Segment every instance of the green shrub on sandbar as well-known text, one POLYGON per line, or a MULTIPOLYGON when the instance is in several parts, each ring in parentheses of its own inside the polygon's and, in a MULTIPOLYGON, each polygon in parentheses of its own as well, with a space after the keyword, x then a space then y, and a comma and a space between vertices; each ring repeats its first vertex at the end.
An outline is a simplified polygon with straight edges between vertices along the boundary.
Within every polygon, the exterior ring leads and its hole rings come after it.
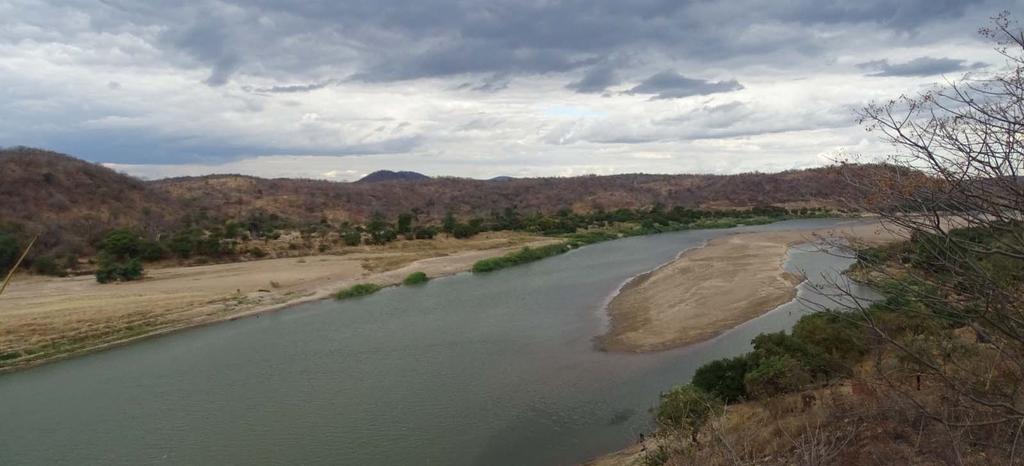
POLYGON ((475 263, 472 269, 473 273, 480 273, 489 272, 521 264, 536 261, 548 257, 567 252, 573 248, 567 243, 559 243, 533 248, 529 247, 525 247, 518 251, 512 252, 500 257, 485 259, 479 261, 475 263))
POLYGON ((424 283, 428 281, 429 277, 423 272, 413 272, 406 277, 403 282, 404 285, 415 285, 424 283))
POLYGON ((363 284, 357 284, 338 292, 334 295, 335 299, 344 299, 370 295, 384 288, 380 285, 369 283, 365 283, 363 284))

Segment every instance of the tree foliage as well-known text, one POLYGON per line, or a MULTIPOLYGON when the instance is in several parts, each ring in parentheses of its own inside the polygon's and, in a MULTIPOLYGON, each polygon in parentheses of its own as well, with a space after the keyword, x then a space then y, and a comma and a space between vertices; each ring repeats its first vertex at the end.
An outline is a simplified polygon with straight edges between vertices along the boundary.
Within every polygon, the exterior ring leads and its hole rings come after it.
POLYGON ((677 432, 690 435, 691 439, 695 442, 700 431, 708 420, 714 415, 720 412, 722 406, 720 401, 696 387, 692 385, 684 385, 673 389, 668 392, 661 394, 659 406, 656 411, 656 420, 661 427, 677 432))
POLYGON ((691 382, 694 386, 718 398, 727 403, 732 403, 748 398, 744 382, 746 374, 750 367, 749 357, 743 356, 738 357, 716 360, 699 367, 691 382))

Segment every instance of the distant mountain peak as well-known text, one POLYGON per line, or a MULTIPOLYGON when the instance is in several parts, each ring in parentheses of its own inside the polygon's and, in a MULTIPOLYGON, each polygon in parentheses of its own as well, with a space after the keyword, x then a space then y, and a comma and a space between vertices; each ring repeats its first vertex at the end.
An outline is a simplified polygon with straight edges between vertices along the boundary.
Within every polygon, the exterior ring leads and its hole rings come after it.
POLYGON ((356 182, 359 183, 368 183, 394 181, 420 181, 429 180, 430 177, 420 173, 411 171, 402 171, 378 170, 367 175, 356 182))

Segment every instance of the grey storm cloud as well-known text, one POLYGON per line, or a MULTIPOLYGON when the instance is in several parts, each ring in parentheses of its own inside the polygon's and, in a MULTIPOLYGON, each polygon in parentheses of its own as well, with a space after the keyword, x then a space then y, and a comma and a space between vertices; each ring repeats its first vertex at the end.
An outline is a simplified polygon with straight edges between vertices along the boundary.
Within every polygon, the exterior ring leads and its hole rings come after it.
POLYGON ((326 81, 307 84, 285 85, 281 85, 262 88, 258 88, 252 89, 252 91, 262 93, 297 93, 310 92, 328 87, 337 83, 337 80, 328 80, 326 81))
POLYGON ((587 70, 580 80, 569 83, 565 88, 581 93, 601 93, 606 91, 610 87, 619 84, 621 81, 614 66, 607 64, 596 65, 587 70))
POLYGON ((875 71, 868 76, 885 77, 893 76, 910 77, 934 76, 947 73, 960 72, 983 68, 987 65, 980 63, 968 64, 966 60, 945 58, 920 57, 903 63, 892 64, 886 59, 870 61, 856 65, 860 69, 875 71))
MULTIPOLYGON (((693 0, 357 0, 313 1, 273 0, 173 0, 154 2, 123 0, 0 0, 0 69, 14 69, 27 63, 46 65, 20 73, 0 73, 5 105, 1 105, 0 145, 30 143, 104 160, 176 163, 205 162, 268 154, 463 153, 465 144, 478 143, 491 150, 496 141, 507 141, 508 151, 545 153, 530 142, 546 128, 543 106, 563 100, 594 106, 590 94, 606 94, 598 109, 585 109, 558 116, 570 126, 580 119, 612 121, 640 107, 630 94, 658 100, 727 93, 752 86, 739 97, 754 102, 763 88, 779 84, 778 78, 814 77, 839 57, 883 57, 894 44, 933 51, 952 37, 969 39, 990 16, 1005 8, 1024 12, 1024 0, 739 0, 724 2, 693 0), (416 123, 381 141, 383 131, 369 132, 365 112, 373 118, 408 118, 416 123), (478 105, 494 115, 466 115, 478 105), (300 95, 325 89, 323 99, 300 95)), ((926 57, 902 63, 874 62, 862 68, 879 76, 923 76, 970 69, 978 65, 954 59, 926 57)), ((621 137, 639 142, 665 139, 639 130, 621 137)), ((857 105, 852 94, 821 97, 837 105, 857 105)), ((700 116, 745 115, 740 107, 724 107, 700 116)), ((755 134, 765 123, 753 118, 748 130, 755 134)), ((697 104, 692 98, 679 106, 697 104)))
POLYGON ((240 72, 284 80, 318 69, 345 70, 352 79, 368 82, 383 82, 476 73, 539 74, 586 70, 582 79, 570 85, 579 92, 597 92, 602 84, 614 83, 615 69, 595 65, 604 57, 624 50, 651 49, 684 59, 725 60, 788 48, 802 54, 822 53, 813 35, 776 37, 751 30, 750 24, 777 24, 795 26, 869 24, 900 31, 912 30, 936 20, 959 16, 977 0, 839 0, 827 2, 796 0, 777 5, 751 0, 724 3, 651 0, 624 3, 618 0, 527 2, 516 0, 428 0, 417 2, 398 0, 315 2, 260 0, 181 1, 156 4, 112 1, 102 2, 83 1, 74 3, 96 28, 131 25, 163 31, 156 46, 170 49, 209 69, 208 84, 219 87, 240 72))
POLYGON ((671 99, 741 90, 745 88, 736 80, 716 81, 688 78, 674 71, 663 71, 651 76, 627 92, 629 94, 653 94, 652 99, 671 99))

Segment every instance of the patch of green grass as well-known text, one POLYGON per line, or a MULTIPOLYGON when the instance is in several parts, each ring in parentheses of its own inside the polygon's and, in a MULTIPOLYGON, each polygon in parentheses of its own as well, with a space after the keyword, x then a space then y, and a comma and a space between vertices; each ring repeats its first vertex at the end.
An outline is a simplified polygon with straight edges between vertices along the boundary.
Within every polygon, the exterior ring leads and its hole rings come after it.
POLYGON ((369 283, 364 283, 360 284, 357 284, 336 293, 334 297, 339 300, 369 295, 375 293, 383 288, 381 285, 369 283))
POLYGON ((414 285, 426 283, 430 278, 423 272, 413 272, 406 277, 403 281, 403 285, 414 285))
POLYGON ((475 263, 472 270, 475 273, 484 273, 538 260, 567 252, 573 248, 569 243, 559 243, 533 248, 529 247, 525 247, 518 251, 512 252, 500 257, 484 259, 475 263))

